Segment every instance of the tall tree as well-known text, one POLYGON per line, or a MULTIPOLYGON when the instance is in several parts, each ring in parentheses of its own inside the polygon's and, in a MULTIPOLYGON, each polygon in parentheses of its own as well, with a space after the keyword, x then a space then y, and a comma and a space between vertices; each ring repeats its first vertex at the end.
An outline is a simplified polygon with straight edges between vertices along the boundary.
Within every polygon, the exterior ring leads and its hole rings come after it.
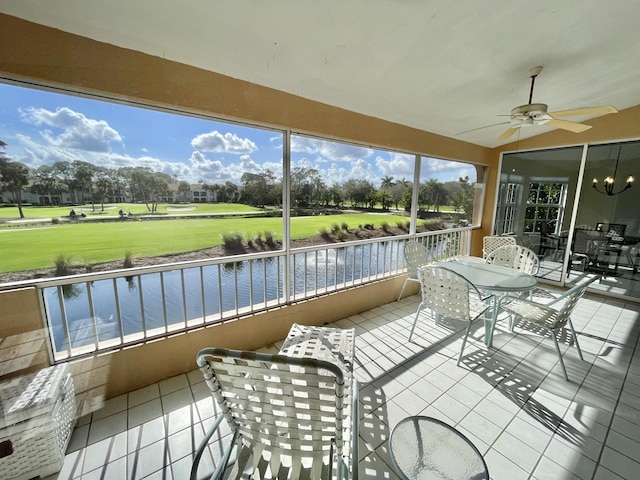
POLYGON ((318 170, 313 168, 299 167, 295 167, 291 172, 291 198, 293 206, 302 207, 307 207, 313 203, 321 203, 323 195, 326 190, 326 186, 318 170))
POLYGON ((405 197, 405 193, 408 191, 411 192, 411 183, 403 178, 393 184, 390 191, 391 195, 391 200, 395 205, 396 210, 398 210, 399 205, 405 197))
MULTIPOLYGON (((101 203, 101 211, 104 211, 104 202, 106 197, 113 192, 116 185, 115 179, 116 175, 114 170, 102 167, 96 167, 94 174, 94 193, 93 197, 101 203)), ((94 201, 92 197, 92 203, 94 201)))
POLYGON ((469 182, 469 177, 465 176, 464 178, 460 177, 458 182, 459 184, 459 189, 453 197, 453 204, 457 212, 458 211, 463 211, 467 220, 470 222, 473 220, 473 214, 475 195, 475 191, 474 184, 469 182))
POLYGON ((117 172, 126 180, 131 195, 134 202, 137 201, 144 202, 151 214, 156 212, 158 203, 164 195, 169 194, 169 184, 172 180, 171 176, 163 173, 153 171, 147 167, 123 167, 117 172))
POLYGON ((432 178, 420 188, 420 201, 427 206, 427 212, 429 209, 429 205, 434 205, 434 212, 439 212, 440 206, 446 201, 446 192, 442 184, 435 179, 432 178))
POLYGON ((54 199, 61 196, 61 194, 66 190, 66 185, 60 182, 57 177, 57 172, 53 166, 44 165, 30 171, 30 176, 33 182, 30 188, 30 192, 50 198, 52 204, 58 203, 54 199))
POLYGON ((223 187, 221 185, 217 184, 207 185, 209 184, 203 184, 203 189, 207 192, 211 192, 211 193, 213 197, 214 201, 219 202, 220 200, 220 193, 223 187))
POLYGON ((394 182, 394 178, 391 176, 386 175, 388 176, 383 177, 381 181, 381 189, 390 190, 392 186, 393 188, 394 182))
POLYGON ((12 195, 18 207, 20 218, 25 218, 22 207, 22 200, 21 196, 22 190, 29 182, 29 168, 25 165, 19 162, 14 162, 6 155, 5 151, 6 143, 0 140, 0 190, 8 190, 12 195))
POLYGON ((264 206, 270 203, 275 203, 278 201, 274 197, 274 186, 276 182, 275 174, 269 170, 266 170, 259 174, 247 172, 243 173, 241 180, 243 183, 243 188, 241 197, 245 202, 255 206, 264 206))
POLYGON ((378 193, 378 197, 381 204, 383 210, 388 210, 391 203, 392 195, 390 191, 385 188, 386 189, 381 189, 378 193))
POLYGON ((224 201, 228 203, 232 203, 237 200, 238 192, 238 186, 230 181, 226 181, 223 189, 222 189, 224 201))
POLYGON ((377 191, 370 181, 361 179, 350 179, 343 185, 344 197, 352 202, 354 206, 364 206, 368 204, 367 200, 372 199, 371 195, 377 191))
POLYGON ((79 160, 74 160, 71 165, 72 177, 69 187, 77 193, 79 193, 79 197, 75 197, 78 203, 85 203, 85 194, 88 194, 91 201, 93 202, 93 178, 97 167, 91 163, 79 160))
POLYGON ((183 202, 187 202, 191 193, 191 187, 189 183, 185 181, 179 181, 177 190, 180 197, 181 197, 183 202))

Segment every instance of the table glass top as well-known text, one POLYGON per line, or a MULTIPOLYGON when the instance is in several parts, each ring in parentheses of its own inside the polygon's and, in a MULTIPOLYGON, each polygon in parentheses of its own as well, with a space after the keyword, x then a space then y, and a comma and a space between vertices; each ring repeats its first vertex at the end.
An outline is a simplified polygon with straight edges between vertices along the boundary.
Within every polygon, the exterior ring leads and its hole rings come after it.
POLYGON ((434 418, 421 416, 406 418, 397 424, 390 437, 390 451, 397 473, 407 479, 416 480, 424 480, 428 479, 439 480, 484 480, 489 479, 489 474, 483 458, 475 446, 461 433, 452 427, 434 418))
POLYGON ((505 292, 519 292, 532 290, 537 284, 537 279, 532 275, 506 267, 477 262, 472 262, 464 261, 454 261, 436 262, 436 265, 449 269, 463 276, 478 288, 483 290, 505 292))

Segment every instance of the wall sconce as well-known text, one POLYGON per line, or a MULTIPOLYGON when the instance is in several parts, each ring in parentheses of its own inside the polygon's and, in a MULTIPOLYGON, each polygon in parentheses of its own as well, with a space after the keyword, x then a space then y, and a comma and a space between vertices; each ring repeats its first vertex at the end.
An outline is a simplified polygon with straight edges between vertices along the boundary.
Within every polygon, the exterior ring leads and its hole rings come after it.
POLYGON ((634 182, 634 177, 630 175, 628 177, 626 180, 626 184, 624 188, 617 192, 614 193, 615 179, 617 172, 618 166, 622 145, 620 145, 617 157, 613 176, 607 176, 603 181, 604 186, 604 190, 600 190, 597 185, 598 181, 595 177, 593 180, 592 187, 598 192, 609 196, 613 196, 621 193, 632 187, 632 183, 634 182))

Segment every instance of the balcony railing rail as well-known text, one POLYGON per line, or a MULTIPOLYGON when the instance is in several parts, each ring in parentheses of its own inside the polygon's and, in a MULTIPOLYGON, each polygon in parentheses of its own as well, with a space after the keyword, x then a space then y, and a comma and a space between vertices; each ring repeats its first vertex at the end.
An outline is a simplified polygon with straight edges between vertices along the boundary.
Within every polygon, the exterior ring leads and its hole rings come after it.
POLYGON ((399 275, 405 271, 403 248, 405 241, 414 238, 421 242, 439 259, 469 254, 471 227, 332 244, 326 244, 292 249, 198 260, 25 282, 39 290, 50 339, 52 361, 58 362, 100 351, 104 351, 203 326, 336 291, 399 275))

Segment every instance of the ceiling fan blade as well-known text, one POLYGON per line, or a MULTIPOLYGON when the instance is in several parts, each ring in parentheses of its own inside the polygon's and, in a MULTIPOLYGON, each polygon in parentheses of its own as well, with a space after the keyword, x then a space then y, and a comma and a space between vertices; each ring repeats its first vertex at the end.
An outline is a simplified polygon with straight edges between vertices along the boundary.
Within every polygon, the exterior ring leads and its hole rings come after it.
POLYGON ((573 116, 588 115, 603 115, 611 113, 617 113, 617 109, 611 106, 599 106, 597 107, 589 107, 567 110, 552 112, 548 114, 556 118, 561 117, 573 116))
POLYGON ((580 133, 589 129, 593 127, 580 123, 563 120, 559 120, 554 118, 545 122, 544 125, 553 127, 573 132, 574 133, 580 133))
POLYGON ((520 127, 520 125, 514 125, 516 126, 512 126, 504 132, 498 137, 498 140, 505 140, 512 136, 520 127))
POLYGON ((500 125, 509 124, 510 122, 508 121, 506 122, 502 122, 494 124, 488 125, 487 125, 469 130, 457 133, 456 132, 456 136, 472 132, 479 130, 496 126, 500 125))

